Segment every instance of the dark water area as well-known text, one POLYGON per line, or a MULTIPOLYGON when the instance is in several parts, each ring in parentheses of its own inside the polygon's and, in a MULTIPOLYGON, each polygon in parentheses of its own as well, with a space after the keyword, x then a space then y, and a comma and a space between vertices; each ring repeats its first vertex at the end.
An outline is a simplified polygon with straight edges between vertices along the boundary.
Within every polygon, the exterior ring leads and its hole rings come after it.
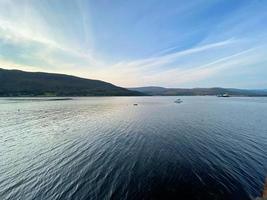
POLYGON ((228 98, 206 97, 180 97, 184 103, 174 104, 176 97, 104 97, 76 98, 66 101, 23 101, 0 98, 0 200, 7 200, 62 200, 69 199, 80 200, 117 199, 121 200, 150 199, 164 199, 247 200, 260 196, 267 170, 267 98, 228 98), (138 106, 132 105, 138 102, 138 106))

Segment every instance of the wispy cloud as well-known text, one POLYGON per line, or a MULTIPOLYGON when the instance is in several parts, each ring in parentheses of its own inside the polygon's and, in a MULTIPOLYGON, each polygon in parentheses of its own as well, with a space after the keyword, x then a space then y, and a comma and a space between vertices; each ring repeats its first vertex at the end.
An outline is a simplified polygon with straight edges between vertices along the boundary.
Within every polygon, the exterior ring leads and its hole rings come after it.
MULTIPOLYGON (((207 62, 204 59, 201 63, 192 61, 185 66, 181 66, 173 67, 167 70, 161 71, 153 71, 142 68, 142 70, 139 70, 134 67, 132 68, 126 67, 125 69, 121 69, 119 74, 114 73, 113 75, 111 72, 110 80, 121 80, 121 84, 128 86, 128 83, 130 86, 143 85, 162 85, 170 87, 185 86, 189 83, 193 83, 204 79, 211 78, 216 74, 227 73, 227 69, 237 69, 242 70, 242 66, 252 65, 252 66, 256 64, 260 61, 267 61, 265 53, 265 47, 259 47, 257 48, 252 48, 244 50, 240 52, 207 62), (132 74, 129 76, 128 74, 132 74)), ((192 54, 184 54, 189 60, 191 55, 192 54)), ((110 72, 114 70, 114 68, 112 68, 110 72)))
POLYGON ((168 82, 171 82, 171 84, 175 83, 176 85, 180 85, 188 82, 197 81, 204 79, 224 70, 227 68, 232 67, 240 67, 240 65, 249 64, 253 63, 257 57, 255 54, 255 49, 249 49, 244 51, 243 51, 230 56, 224 57, 206 64, 202 65, 200 65, 197 67, 186 69, 172 69, 159 74, 156 76, 150 76, 146 77, 151 80, 150 81, 151 83, 155 83, 161 80, 162 83, 168 84, 168 82))
POLYGON ((230 39, 225 41, 209 44, 192 48, 184 50, 185 51, 180 51, 162 56, 148 58, 139 60, 124 62, 119 63, 114 66, 122 67, 120 66, 129 67, 135 67, 146 68, 150 67, 161 66, 170 63, 174 62, 180 57, 185 56, 189 56, 196 53, 214 49, 226 46, 235 42, 233 39, 230 39))

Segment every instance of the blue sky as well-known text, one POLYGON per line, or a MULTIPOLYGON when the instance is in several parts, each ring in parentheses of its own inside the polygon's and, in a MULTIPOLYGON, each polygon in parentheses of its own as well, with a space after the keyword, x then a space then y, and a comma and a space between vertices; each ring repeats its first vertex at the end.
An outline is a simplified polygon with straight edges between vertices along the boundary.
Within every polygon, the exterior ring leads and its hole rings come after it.
POLYGON ((267 1, 263 0, 168 0, 164 1, 160 0, 73 0, 0 0, 0 68, 53 72, 70 74, 88 78, 104 80, 125 87, 152 85, 170 87, 211 87, 215 86, 245 88, 267 88, 267 1))

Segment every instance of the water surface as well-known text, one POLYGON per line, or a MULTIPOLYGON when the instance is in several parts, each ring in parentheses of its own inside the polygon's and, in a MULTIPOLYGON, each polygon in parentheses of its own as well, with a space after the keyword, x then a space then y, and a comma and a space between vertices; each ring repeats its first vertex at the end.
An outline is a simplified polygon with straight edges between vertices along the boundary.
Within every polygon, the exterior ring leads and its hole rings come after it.
POLYGON ((227 199, 251 199, 260 195, 267 169, 267 98, 228 98, 206 97, 182 97, 184 103, 174 104, 175 97, 104 97, 92 98, 76 98, 66 101, 56 101, 44 99, 0 99, 0 199, 7 200, 19 199, 28 200, 46 200, 73 199, 77 200, 98 199, 227 199), (138 102, 138 106, 132 105, 138 102))

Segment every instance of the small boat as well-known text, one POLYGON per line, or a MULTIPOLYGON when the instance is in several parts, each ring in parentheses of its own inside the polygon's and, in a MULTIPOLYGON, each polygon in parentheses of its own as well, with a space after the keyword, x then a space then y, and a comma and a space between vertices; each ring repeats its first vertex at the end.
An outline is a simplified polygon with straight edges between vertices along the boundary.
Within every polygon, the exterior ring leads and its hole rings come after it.
POLYGON ((138 104, 136 103, 132 104, 135 106, 138 106, 138 104))
POLYGON ((175 103, 180 103, 184 102, 180 99, 178 99, 173 102, 175 103))
POLYGON ((230 97, 230 95, 226 93, 224 94, 217 95, 217 97, 230 97))

